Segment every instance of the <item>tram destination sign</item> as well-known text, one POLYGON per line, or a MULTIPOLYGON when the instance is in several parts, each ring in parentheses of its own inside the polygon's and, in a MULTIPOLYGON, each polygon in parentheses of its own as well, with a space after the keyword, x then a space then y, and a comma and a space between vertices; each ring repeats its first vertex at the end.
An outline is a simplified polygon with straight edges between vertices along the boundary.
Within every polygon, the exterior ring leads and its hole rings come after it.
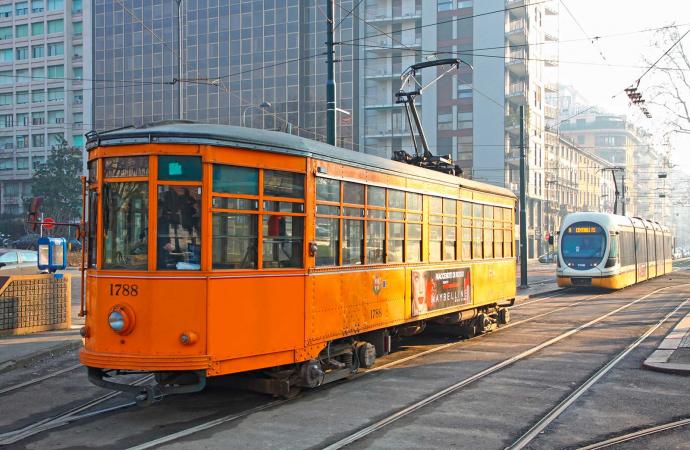
POLYGON ((454 268, 452 269, 428 270, 412 270, 412 316, 417 316, 428 312, 467 304, 471 302, 470 268, 454 268))

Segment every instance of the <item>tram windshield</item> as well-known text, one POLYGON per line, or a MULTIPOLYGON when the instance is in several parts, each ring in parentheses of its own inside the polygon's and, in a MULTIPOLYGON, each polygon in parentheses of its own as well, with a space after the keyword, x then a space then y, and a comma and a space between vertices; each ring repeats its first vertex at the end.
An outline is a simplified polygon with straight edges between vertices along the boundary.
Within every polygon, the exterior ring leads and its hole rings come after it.
POLYGON ((606 248, 606 235, 602 227, 596 224, 588 222, 579 222, 568 227, 564 232, 561 243, 561 253, 565 262, 569 267, 583 269, 587 269, 596 266, 603 259, 606 248))

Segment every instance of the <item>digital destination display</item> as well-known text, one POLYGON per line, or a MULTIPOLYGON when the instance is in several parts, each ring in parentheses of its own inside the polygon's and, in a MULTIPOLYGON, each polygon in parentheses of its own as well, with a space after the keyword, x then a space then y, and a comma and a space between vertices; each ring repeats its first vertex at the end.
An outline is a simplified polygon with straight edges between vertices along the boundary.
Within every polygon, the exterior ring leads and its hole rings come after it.
POLYGON ((598 231, 597 227, 576 227, 575 229, 575 233, 597 233, 598 231))

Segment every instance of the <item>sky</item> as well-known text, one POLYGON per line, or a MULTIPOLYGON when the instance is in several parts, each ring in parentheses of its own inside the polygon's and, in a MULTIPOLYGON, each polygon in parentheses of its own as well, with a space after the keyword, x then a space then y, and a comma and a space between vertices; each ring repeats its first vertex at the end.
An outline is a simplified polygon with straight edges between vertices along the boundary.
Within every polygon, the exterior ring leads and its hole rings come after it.
MULTIPOLYGON (((641 76, 649 65, 645 63, 645 59, 653 62, 663 54, 664 50, 650 45, 655 36, 654 32, 633 33, 620 36, 609 36, 615 34, 632 32, 674 24, 679 25, 681 34, 690 28, 690 0, 553 0, 559 10, 558 23, 559 44, 551 46, 549 51, 557 52, 560 60, 558 73, 559 83, 574 86, 591 104, 595 104, 612 113, 626 114, 638 125, 646 128, 658 135, 658 119, 662 114, 656 114, 652 106, 648 107, 654 118, 650 120, 641 115, 638 107, 628 105, 628 99, 623 90, 641 76), (589 39, 600 36, 593 45, 589 39)), ((672 161, 686 173, 690 173, 690 136, 672 140, 672 161)), ((660 71, 653 70, 642 78, 640 88, 641 93, 663 75, 660 71)), ((686 49, 690 51, 690 33, 683 41, 686 49)))

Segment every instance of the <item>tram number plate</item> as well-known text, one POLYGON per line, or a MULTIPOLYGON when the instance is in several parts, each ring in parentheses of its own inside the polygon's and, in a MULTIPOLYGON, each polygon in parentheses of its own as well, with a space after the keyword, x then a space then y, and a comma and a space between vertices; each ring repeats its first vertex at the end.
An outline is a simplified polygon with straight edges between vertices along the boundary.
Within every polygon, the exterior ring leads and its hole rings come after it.
POLYGON ((118 284, 111 283, 109 287, 109 291, 111 296, 138 296, 138 284, 124 284, 116 283, 118 284))

